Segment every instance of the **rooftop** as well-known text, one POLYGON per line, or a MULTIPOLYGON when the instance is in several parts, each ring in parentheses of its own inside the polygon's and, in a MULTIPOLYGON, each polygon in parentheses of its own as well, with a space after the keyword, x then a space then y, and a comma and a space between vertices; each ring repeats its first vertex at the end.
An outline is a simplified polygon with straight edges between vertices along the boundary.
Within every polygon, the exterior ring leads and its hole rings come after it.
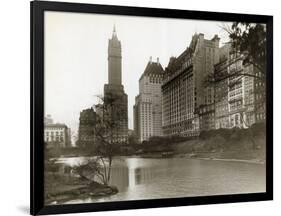
POLYGON ((68 127, 64 124, 62 123, 56 123, 54 124, 49 124, 45 125, 45 128, 49 128, 52 127, 53 128, 54 127, 59 128, 63 128, 61 127, 66 128, 68 127))
POLYGON ((160 75, 164 73, 164 71, 161 64, 160 65, 159 61, 155 62, 149 61, 145 69, 143 74, 147 75, 151 74, 160 75))

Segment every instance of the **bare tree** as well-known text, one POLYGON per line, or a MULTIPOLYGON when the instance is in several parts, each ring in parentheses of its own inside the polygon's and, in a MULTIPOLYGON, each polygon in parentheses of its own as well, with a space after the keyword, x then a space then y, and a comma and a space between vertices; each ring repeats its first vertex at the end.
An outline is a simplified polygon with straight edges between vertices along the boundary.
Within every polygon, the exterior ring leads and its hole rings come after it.
POLYGON ((100 104, 94 105, 94 109, 97 117, 94 125, 93 132, 95 136, 95 143, 93 143, 96 157, 92 160, 88 161, 84 167, 86 169, 91 169, 100 180, 107 186, 110 182, 113 157, 119 152, 120 144, 122 144, 120 126, 124 119, 124 110, 122 110, 122 106, 119 106, 119 98, 112 94, 108 94, 105 96, 98 96, 101 102, 100 104))
POLYGON ((254 107, 254 111, 260 111, 260 109, 265 109, 265 90, 266 68, 266 30, 264 25, 260 24, 243 23, 235 22, 231 26, 225 25, 221 26, 222 29, 228 33, 230 41, 228 42, 230 49, 229 54, 225 62, 224 66, 226 69, 223 73, 216 71, 213 73, 207 75, 205 81, 206 86, 211 86, 216 89, 221 83, 227 83, 227 91, 223 92, 215 98, 215 103, 219 103, 226 98, 230 90, 237 88, 237 86, 241 85, 242 80, 248 79, 253 81, 253 90, 248 95, 248 97, 252 97, 253 101, 243 104, 244 109, 238 110, 242 123, 248 128, 251 135, 251 140, 254 150, 256 146, 250 126, 251 124, 244 114, 249 107, 254 107), (256 95, 261 95, 258 102, 256 101, 256 95), (262 86, 262 88, 257 87, 255 86, 262 86), (232 70, 228 70, 231 66, 232 70), (238 64, 242 62, 242 65, 238 64))

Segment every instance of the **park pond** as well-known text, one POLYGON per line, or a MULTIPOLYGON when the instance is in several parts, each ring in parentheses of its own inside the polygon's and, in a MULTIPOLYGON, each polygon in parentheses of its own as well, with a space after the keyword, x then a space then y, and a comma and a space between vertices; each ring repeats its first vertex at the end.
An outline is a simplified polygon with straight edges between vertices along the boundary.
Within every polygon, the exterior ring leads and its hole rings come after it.
MULTIPOLYGON (((64 201, 65 204, 116 201, 132 200, 155 199, 163 198, 184 197, 214 195, 231 194, 252 193, 265 192, 266 186, 265 164, 241 162, 237 161, 203 160, 177 157, 167 158, 150 158, 128 157, 116 157, 113 161, 113 165, 110 184, 116 186, 119 192, 115 195, 96 197, 77 197, 71 200, 64 201)), ((69 166, 74 166, 82 163, 86 159, 82 157, 74 157, 72 158, 60 158, 58 162, 64 175, 73 175, 69 171, 69 166)))

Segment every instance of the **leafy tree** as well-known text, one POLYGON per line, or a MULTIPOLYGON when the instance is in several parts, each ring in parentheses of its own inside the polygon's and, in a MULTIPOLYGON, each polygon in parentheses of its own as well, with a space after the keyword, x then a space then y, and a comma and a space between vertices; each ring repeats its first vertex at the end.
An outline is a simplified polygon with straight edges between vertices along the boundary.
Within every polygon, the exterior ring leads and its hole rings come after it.
POLYGON ((260 71, 263 75, 256 78, 264 79, 266 76, 266 25, 258 23, 257 24, 241 22, 234 22, 230 28, 225 28, 229 34, 229 38, 231 39, 231 43, 234 50, 238 52, 243 53, 244 57, 244 64, 252 64, 256 69, 260 71))

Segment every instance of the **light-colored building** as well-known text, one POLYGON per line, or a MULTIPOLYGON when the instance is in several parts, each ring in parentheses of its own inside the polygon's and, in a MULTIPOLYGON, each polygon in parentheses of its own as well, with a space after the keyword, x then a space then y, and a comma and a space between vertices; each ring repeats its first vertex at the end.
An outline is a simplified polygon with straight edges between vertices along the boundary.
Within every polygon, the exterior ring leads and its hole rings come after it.
POLYGON ((53 120, 50 114, 47 114, 44 118, 44 125, 53 124, 53 120))
POLYGON ((151 56, 150 59, 142 75, 139 80, 139 95, 135 98, 134 113, 134 129, 139 140, 140 141, 148 140, 150 137, 157 136, 163 136, 162 129, 162 106, 161 87, 163 76, 164 71, 157 57, 157 62, 153 62, 151 56))
POLYGON ((216 35, 210 40, 205 39, 203 34, 194 34, 189 46, 178 58, 172 57, 164 73, 164 78, 162 86, 162 123, 164 135, 197 136, 200 132, 200 130, 214 129, 214 88, 205 85, 205 80, 208 75, 212 75, 214 70, 214 66, 219 60, 219 37, 216 35))
POLYGON ((47 145, 47 148, 60 148, 71 147, 71 138, 70 129, 64 124, 57 123, 55 124, 48 124, 44 126, 44 140, 47 145))
POLYGON ((254 71, 255 76, 259 78, 256 78, 255 80, 254 85, 254 89, 255 111, 255 121, 258 122, 264 122, 266 118, 266 81, 264 75, 264 73, 259 72, 261 71, 255 70, 257 71, 254 71))
POLYGON ((255 93, 254 89, 255 79, 252 75, 254 75, 254 66, 249 64, 243 65, 243 55, 233 52, 230 46, 228 45, 221 48, 220 61, 219 63, 215 65, 215 80, 217 80, 215 86, 215 110, 216 120, 215 124, 217 129, 222 128, 234 128, 232 127, 246 128, 250 126, 256 122, 255 117, 255 93))

